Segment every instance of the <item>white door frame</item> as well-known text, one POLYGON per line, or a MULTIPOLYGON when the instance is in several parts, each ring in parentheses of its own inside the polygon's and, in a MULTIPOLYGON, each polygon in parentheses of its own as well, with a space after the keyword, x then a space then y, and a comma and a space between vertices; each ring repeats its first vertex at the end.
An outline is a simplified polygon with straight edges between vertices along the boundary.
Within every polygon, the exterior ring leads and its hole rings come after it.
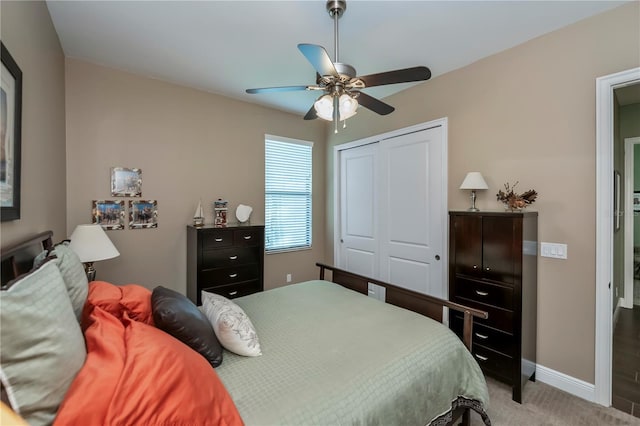
POLYGON ((624 296, 622 299, 621 307, 632 309, 633 305, 634 267, 634 217, 635 215, 633 207, 634 181, 634 165, 635 161, 634 146, 640 143, 640 137, 634 137, 632 138, 625 138, 624 142, 625 178, 625 203, 624 228, 625 232, 624 239, 624 296))
POLYGON ((612 330, 612 299, 611 284, 613 277, 613 187, 614 89, 633 84, 640 83, 640 67, 601 77, 596 79, 596 301, 595 332, 595 400, 605 406, 611 406, 612 330))
MULTIPOLYGON (((339 191, 340 179, 340 151, 364 145, 381 141, 385 139, 440 126, 442 129, 442 139, 443 143, 442 152, 443 177, 442 182, 442 207, 441 215, 442 223, 448 224, 448 117, 438 119, 434 120, 354 141, 334 146, 333 164, 334 172, 333 184, 334 192, 334 209, 333 213, 334 221, 334 265, 339 265, 340 245, 340 237, 341 223, 339 215, 340 207, 340 195, 339 191)), ((448 298, 448 228, 446 225, 441 240, 443 251, 441 257, 441 261, 444 266, 442 279, 443 289, 443 294, 448 298)))

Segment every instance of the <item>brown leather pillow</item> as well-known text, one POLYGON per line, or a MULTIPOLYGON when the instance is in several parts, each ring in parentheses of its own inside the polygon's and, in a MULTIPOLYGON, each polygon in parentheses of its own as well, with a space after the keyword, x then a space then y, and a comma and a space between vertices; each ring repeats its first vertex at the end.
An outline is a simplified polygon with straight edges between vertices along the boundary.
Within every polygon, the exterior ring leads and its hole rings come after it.
POLYGON ((206 317, 196 306, 193 302, 183 295, 173 290, 158 285, 153 291, 151 296, 152 312, 155 326, 171 335, 187 345, 205 357, 214 368, 222 364, 223 354, 223 349, 216 336, 210 323, 206 317))

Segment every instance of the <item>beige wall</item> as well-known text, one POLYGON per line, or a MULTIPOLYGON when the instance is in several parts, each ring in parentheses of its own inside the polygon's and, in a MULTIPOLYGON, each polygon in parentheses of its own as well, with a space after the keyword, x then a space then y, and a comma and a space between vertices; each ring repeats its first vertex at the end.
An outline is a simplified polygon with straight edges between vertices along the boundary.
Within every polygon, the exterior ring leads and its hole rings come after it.
POLYGON ((479 193, 478 204, 481 209, 500 208, 494 196, 505 182, 521 181, 518 190, 537 189, 539 197, 534 206, 539 212, 539 241, 568 243, 568 260, 539 258, 538 362, 542 365, 590 383, 594 382, 595 292, 595 81, 597 77, 640 66, 640 4, 636 2, 543 36, 385 99, 397 109, 391 116, 381 118, 365 110, 349 122, 347 128, 336 136, 329 134, 327 149, 327 259, 333 259, 333 226, 331 213, 333 209, 333 147, 337 144, 443 117, 449 118, 449 157, 448 190, 449 208, 467 208, 468 192, 457 189, 467 171, 482 171, 490 189, 479 193))
POLYGON ((108 231, 109 236, 122 255, 118 258, 97 263, 98 278, 117 283, 138 283, 150 288, 160 285, 186 292, 186 226, 190 224, 199 199, 204 203, 207 224, 213 221, 212 201, 220 197, 229 201, 230 218, 234 218, 235 207, 241 203, 253 206, 252 224, 264 224, 264 134, 314 141, 314 229, 312 250, 265 256, 265 288, 283 285, 288 272, 296 282, 318 277, 314 262, 321 260, 324 253, 324 147, 325 131, 322 123, 304 121, 300 117, 212 94, 67 58, 66 67, 67 178, 68 182, 67 223, 70 234, 77 224, 90 222, 91 200, 110 199, 110 168, 114 166, 142 168, 142 198, 158 200, 159 227, 155 229, 108 231))
POLYGON ((0 245, 5 246, 27 236, 50 229, 57 235, 64 235, 66 230, 65 138, 64 79, 64 56, 46 6, 44 2, 24 2, 2 1, 1 7, 0 38, 22 71, 23 75, 21 198, 21 219, 2 223, 0 235, 0 245))

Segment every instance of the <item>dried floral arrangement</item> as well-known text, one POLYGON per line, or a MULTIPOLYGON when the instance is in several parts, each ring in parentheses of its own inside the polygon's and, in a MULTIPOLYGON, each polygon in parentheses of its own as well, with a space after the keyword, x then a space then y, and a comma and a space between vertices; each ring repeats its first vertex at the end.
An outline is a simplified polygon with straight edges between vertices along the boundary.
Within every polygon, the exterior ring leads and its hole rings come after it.
POLYGON ((508 182, 504 184, 504 191, 501 190, 496 194, 497 200, 505 204, 505 208, 512 210, 520 210, 535 202, 538 194, 535 190, 528 190, 521 194, 516 193, 515 189, 519 182, 517 182, 511 186, 508 182))

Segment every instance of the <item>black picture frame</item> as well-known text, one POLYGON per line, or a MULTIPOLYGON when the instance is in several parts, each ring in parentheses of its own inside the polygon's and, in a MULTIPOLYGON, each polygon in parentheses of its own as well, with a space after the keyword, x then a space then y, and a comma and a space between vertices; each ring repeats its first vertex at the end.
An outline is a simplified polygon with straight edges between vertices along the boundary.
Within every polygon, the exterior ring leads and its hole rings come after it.
POLYGON ((22 72, 4 44, 0 42, 0 54, 2 66, 0 90, 0 193, 0 218, 2 222, 20 219, 20 193, 21 171, 21 135, 22 113, 22 72))

